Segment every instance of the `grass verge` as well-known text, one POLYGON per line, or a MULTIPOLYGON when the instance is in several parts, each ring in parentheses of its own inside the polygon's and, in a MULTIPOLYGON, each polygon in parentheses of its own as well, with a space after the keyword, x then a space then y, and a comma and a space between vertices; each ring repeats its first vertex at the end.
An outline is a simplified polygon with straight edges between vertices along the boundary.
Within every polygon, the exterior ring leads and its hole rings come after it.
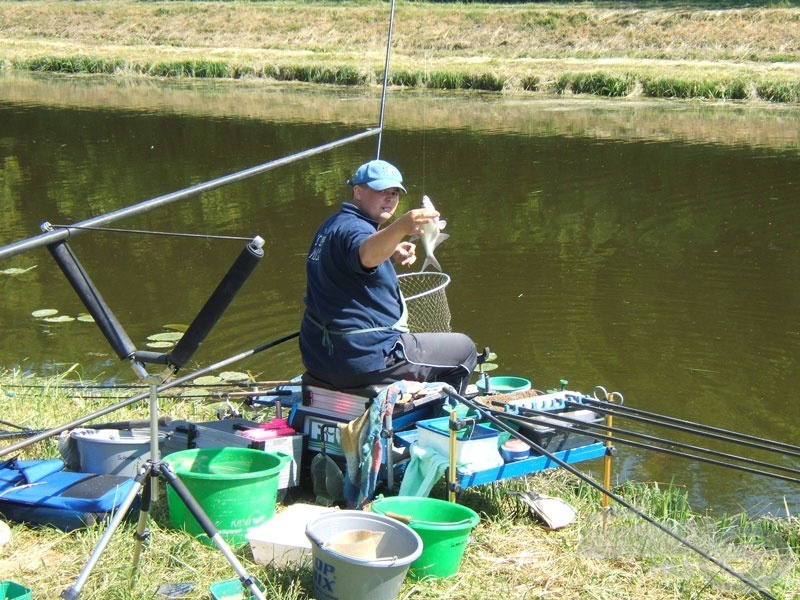
MULTIPOLYGON (((707 4, 657 3, 633 0, 625 3, 440 4, 400 2, 396 12, 390 80, 391 85, 415 89, 474 90, 529 95, 593 95, 621 98, 641 96, 800 103, 800 53, 796 33, 800 24, 800 7, 790 1, 748 6, 727 3, 723 11, 707 4)), ((352 86, 375 85, 383 80, 387 6, 377 2, 146 2, 98 0, 84 4, 25 0, 0 4, 0 68, 44 72, 289 81, 352 86)))
MULTIPOLYGON (((594 598, 650 599, 701 598, 710 600, 755 598, 757 593, 626 509, 603 513, 600 492, 561 469, 465 490, 458 500, 481 514, 481 524, 474 530, 457 575, 446 579, 404 582, 400 597, 469 599, 594 598), (534 518, 527 506, 507 492, 529 489, 564 499, 579 512, 575 523, 557 531, 547 531, 534 518)), ((800 523, 795 516, 750 518, 743 515, 725 515, 712 519, 693 513, 682 490, 670 484, 624 482, 613 491, 644 512, 783 600, 795 598, 800 586, 800 568, 796 557, 800 548, 800 523)), ((154 505, 149 525, 150 536, 139 564, 136 582, 131 586, 133 522, 125 522, 112 539, 83 587, 82 598, 152 599, 161 584, 191 582, 195 586, 186 598, 208 598, 210 584, 236 576, 221 554, 184 533, 171 528, 162 489, 162 499, 154 505)), ((21 427, 36 431, 56 427, 117 404, 141 390, 89 388, 78 376, 76 367, 57 377, 46 379, 17 372, 0 372, 0 395, 3 399, 3 419, 6 430, 19 432, 21 427)), ((11 524, 11 542, 0 547, 0 570, 4 578, 31 587, 35 598, 58 598, 62 590, 72 586, 103 532, 101 524, 67 534, 51 528, 11 524)), ((268 598, 296 600, 311 597, 312 572, 308 564, 280 569, 255 563, 247 545, 234 551, 249 572, 266 585, 268 598)), ((196 396, 197 389, 178 388, 161 397, 161 413, 194 421, 213 420, 218 409, 230 406, 196 396)), ((49 438, 19 451, 22 458, 47 458, 59 456, 55 438, 49 438)), ((146 419, 146 402, 123 407, 104 420, 146 419)), ((267 411, 238 407, 246 416, 258 421, 273 416, 267 411)), ((445 489, 441 481, 430 495, 445 498, 445 489)))

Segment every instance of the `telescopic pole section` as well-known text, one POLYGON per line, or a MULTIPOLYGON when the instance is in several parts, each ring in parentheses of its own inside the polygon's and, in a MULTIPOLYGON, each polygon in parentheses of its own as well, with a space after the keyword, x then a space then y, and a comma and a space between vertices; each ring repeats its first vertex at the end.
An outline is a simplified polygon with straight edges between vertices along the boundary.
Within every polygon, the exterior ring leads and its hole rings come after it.
POLYGON ((242 584, 249 589, 252 597, 258 600, 266 600, 264 594, 257 585, 253 577, 249 575, 230 547, 225 541, 209 517, 185 485, 170 468, 167 463, 159 463, 160 474, 172 488, 201 527, 218 549, 228 561, 233 568, 242 584))
POLYGON ((390 64, 390 53, 391 49, 395 4, 395 0, 392 0, 390 4, 390 13, 385 60, 382 88, 377 142, 376 159, 380 159, 382 136, 384 125, 384 119, 386 99, 390 64))

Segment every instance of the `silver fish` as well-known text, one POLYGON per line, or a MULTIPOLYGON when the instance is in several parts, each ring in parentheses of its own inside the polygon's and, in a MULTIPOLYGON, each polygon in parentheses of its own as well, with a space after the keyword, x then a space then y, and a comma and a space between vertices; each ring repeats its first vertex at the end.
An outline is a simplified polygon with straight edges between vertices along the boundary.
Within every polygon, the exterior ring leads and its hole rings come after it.
MULTIPOLYGON (((421 234, 418 237, 426 253, 426 257, 420 270, 423 271, 430 265, 441 272, 442 269, 440 264, 434 255, 434 250, 441 243, 449 237, 449 235, 441 232, 447 225, 445 220, 437 218, 433 221, 428 222, 423 225, 421 234)), ((427 209, 436 210, 430 198, 427 195, 422 198, 421 207, 427 209)))

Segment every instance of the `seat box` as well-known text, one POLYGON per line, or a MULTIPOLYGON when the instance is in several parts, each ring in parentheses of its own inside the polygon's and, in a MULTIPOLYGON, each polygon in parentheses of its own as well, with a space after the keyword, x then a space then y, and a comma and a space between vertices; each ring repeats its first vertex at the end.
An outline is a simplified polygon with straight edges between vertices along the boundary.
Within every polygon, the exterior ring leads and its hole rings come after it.
POLYGON ((167 438, 161 444, 162 458, 175 451, 193 448, 228 447, 244 447, 271 452, 281 452, 289 455, 293 458, 280 472, 278 488, 283 489, 299 486, 299 475, 302 464, 303 438, 301 434, 281 436, 266 440, 251 440, 241 434, 248 429, 257 428, 259 424, 245 419, 235 418, 208 422, 194 423, 178 420, 172 422, 169 427, 167 438))
MULTIPOLYGON (((290 426, 304 434, 307 450, 311 453, 321 452, 323 433, 326 446, 326 452, 332 456, 344 458, 338 427, 326 427, 323 431, 323 426, 349 422, 353 419, 333 411, 311 406, 293 405, 289 418, 290 426)), ((427 402, 397 416, 393 411, 391 428, 395 432, 408 428, 412 428, 420 420, 429 419, 440 406, 440 402, 427 402)))
MULTIPOLYGON (((569 422, 559 417, 562 417, 590 424, 600 424, 603 420, 602 414, 588 409, 554 411, 553 417, 539 416, 531 416, 530 420, 534 423, 520 425, 520 433, 547 451, 553 453, 589 445, 598 441, 591 433, 589 429, 583 427, 578 423, 569 422)), ((536 449, 532 447, 532 454, 540 454, 536 449)))

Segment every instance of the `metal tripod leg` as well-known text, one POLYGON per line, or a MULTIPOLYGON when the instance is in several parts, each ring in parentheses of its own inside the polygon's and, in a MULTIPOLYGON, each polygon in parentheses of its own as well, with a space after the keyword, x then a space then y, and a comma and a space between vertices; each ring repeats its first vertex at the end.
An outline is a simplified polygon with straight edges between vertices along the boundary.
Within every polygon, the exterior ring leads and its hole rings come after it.
POLYGON ((255 582, 255 580, 245 569, 202 508, 183 483, 174 473, 166 463, 158 463, 155 468, 160 469, 160 474, 174 490, 205 532, 232 566, 243 585, 250 590, 252 596, 258 600, 267 600, 255 582))
POLYGON ((146 528, 151 504, 157 494, 156 479, 162 476, 177 494, 208 536, 222 553, 233 568, 243 585, 250 590, 252 597, 258 600, 267 600, 255 582, 254 578, 249 575, 202 508, 183 483, 166 464, 154 459, 158 455, 158 426, 157 419, 158 411, 157 388, 155 380, 151 380, 150 391, 151 451, 151 459, 144 464, 135 478, 133 487, 113 517, 73 586, 63 591, 60 596, 66 600, 77 600, 85 583, 116 530, 128 512, 140 490, 144 487, 136 535, 133 575, 136 574, 143 541, 148 537, 146 528))
POLYGON ((151 463, 149 462, 144 465, 134 480, 134 484, 126 497, 113 516, 102 536, 72 587, 62 591, 61 598, 72 600, 78 598, 85 583, 116 530, 129 511, 145 480, 150 477, 151 469, 151 463))

